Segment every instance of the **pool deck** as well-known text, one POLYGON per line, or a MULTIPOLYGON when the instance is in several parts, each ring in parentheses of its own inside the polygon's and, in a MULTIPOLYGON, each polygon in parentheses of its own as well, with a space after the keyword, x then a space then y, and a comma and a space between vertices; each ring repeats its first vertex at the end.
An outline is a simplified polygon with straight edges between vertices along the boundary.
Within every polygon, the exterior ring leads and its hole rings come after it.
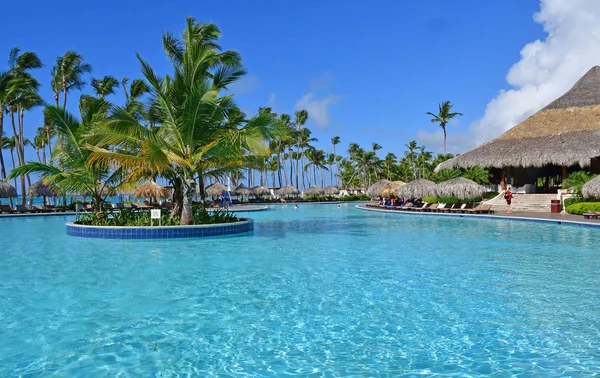
POLYGON ((368 207, 365 205, 357 205, 356 208, 362 210, 386 213, 413 215, 432 216, 465 217, 512 220, 545 222, 560 224, 567 224, 591 226, 600 228, 600 219, 586 219, 582 216, 565 213, 549 213, 527 212, 511 212, 509 215, 503 212, 499 212, 492 214, 467 214, 427 212, 404 211, 383 209, 368 207))

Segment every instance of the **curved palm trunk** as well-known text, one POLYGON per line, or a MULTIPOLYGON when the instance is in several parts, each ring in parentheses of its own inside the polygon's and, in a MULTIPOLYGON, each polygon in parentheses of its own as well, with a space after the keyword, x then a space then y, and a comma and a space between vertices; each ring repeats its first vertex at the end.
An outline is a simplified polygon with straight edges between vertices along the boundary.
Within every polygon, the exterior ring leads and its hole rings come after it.
POLYGON ((194 221, 193 216, 193 209, 192 207, 193 199, 196 193, 196 183, 192 176, 188 173, 189 174, 184 174, 182 182, 182 205, 181 218, 180 225, 192 225, 194 221))
MULTIPOLYGON (((3 151, 0 147, 0 167, 1 171, 2 179, 6 179, 6 169, 4 160, 3 155, 3 151)), ((0 138, 3 134, 3 130, 4 112, 0 110, 0 138)), ((2 104, 0 104, 0 109, 2 108, 2 104)))
POLYGON ((290 166, 290 173, 289 180, 290 185, 293 185, 293 158, 292 156, 293 150, 291 146, 292 145, 288 145, 288 149, 290 166))
POLYGON ((330 178, 330 184, 331 186, 335 185, 333 183, 333 175, 332 166, 333 165, 329 164, 330 178))
POLYGON ((445 125, 443 126, 442 126, 444 137, 444 155, 446 155, 446 143, 447 137, 445 125))

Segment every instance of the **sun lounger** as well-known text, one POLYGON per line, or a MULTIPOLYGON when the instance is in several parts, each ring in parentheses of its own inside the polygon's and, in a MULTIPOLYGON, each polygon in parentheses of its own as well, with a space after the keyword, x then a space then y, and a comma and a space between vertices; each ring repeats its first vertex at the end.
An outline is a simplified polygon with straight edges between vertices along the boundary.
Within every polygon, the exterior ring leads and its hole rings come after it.
POLYGON ((31 212, 44 213, 49 213, 53 211, 51 210, 42 208, 38 206, 34 205, 32 205, 31 208, 31 212))
POLYGON ((583 214, 585 220, 586 219, 598 219, 600 215, 600 213, 599 212, 595 212, 589 211, 583 214))
POLYGON ((12 214, 16 212, 14 209, 13 209, 8 205, 0 205, 0 213, 8 214, 12 214))
POLYGON ((440 203, 434 208, 432 208, 432 211, 435 212, 439 212, 443 209, 445 208, 446 204, 447 203, 440 203))
POLYGON ((441 208, 438 208, 439 213, 440 212, 449 213, 451 210, 455 205, 456 204, 445 204, 445 206, 441 208))
POLYGON ((24 205, 17 205, 16 207, 16 211, 19 213, 37 213, 38 211, 34 209, 29 209, 24 205))
POLYGON ((436 203, 431 203, 433 204, 427 204, 429 205, 425 207, 420 211, 426 212, 430 212, 434 210, 439 205, 436 203))
POLYGON ((135 206, 135 208, 142 210, 152 209, 153 207, 145 203, 142 202, 138 202, 134 204, 135 206))

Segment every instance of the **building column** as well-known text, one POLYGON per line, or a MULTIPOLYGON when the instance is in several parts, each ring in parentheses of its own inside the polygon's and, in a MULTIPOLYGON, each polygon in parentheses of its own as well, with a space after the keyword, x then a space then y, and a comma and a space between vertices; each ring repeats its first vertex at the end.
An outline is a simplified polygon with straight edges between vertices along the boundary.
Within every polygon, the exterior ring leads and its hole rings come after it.
POLYGON ((563 166, 562 169, 562 179, 564 182, 568 176, 568 167, 563 166))
POLYGON ((501 170, 501 180, 500 184, 501 186, 501 190, 506 190, 507 185, 506 184, 506 169, 504 166, 501 170))

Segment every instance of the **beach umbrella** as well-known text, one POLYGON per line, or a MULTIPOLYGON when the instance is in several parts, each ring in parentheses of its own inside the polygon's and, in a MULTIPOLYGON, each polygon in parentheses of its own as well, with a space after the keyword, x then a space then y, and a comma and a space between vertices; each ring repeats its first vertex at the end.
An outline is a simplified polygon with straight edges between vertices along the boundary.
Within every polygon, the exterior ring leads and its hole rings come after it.
POLYGON ((206 188, 205 193, 209 196, 215 197, 220 195, 224 192, 227 191, 227 187, 222 184, 218 182, 217 182, 213 184, 212 184, 207 187, 206 188))
POLYGON ((600 176, 597 177, 589 181, 585 184, 582 186, 581 193, 584 198, 600 198, 600 176))
POLYGON ((437 185, 433 182, 425 179, 418 179, 405 184, 399 187, 397 193, 398 197, 415 198, 422 198, 426 196, 435 196, 436 194, 437 185))
POLYGON ((399 188, 406 184, 402 181, 392 181, 384 185, 380 192, 381 196, 389 198, 390 197, 397 197, 397 192, 399 188))
POLYGON ((316 186, 313 186, 304 191, 306 195, 323 195, 324 193, 324 189, 316 186))
POLYGON ((383 179, 376 182, 370 186, 369 187, 366 192, 366 195, 372 198, 380 197, 381 195, 381 191, 385 185, 389 183, 391 181, 383 179))
POLYGON ((242 184, 241 184, 234 189, 234 194, 240 196, 244 195, 247 196, 251 194, 251 190, 244 185, 242 184))
POLYGON ((0 198, 4 198, 17 197, 17 193, 15 188, 10 185, 9 183, 2 181, 0 181, 0 198))
POLYGON ((469 179, 461 177, 459 177, 439 183, 436 190, 437 197, 455 197, 459 199, 471 199, 480 197, 487 192, 485 187, 469 179))
POLYGON ((333 196, 339 194, 340 190, 336 187, 332 186, 329 186, 324 189, 324 194, 328 196, 333 196))
POLYGON ((292 186, 288 185, 277 190, 277 195, 282 196, 298 195, 299 194, 299 190, 292 186))
POLYGON ((47 185, 47 184, 40 180, 31 185, 28 189, 28 197, 51 197, 57 194, 56 193, 51 187, 47 185))
POLYGON ((168 190, 160 185, 152 181, 149 181, 135 188, 134 193, 134 198, 167 198, 169 195, 168 190))
POLYGON ((256 186, 251 189, 251 193, 255 196, 257 197, 266 195, 270 195, 271 193, 269 189, 263 186, 256 186))

